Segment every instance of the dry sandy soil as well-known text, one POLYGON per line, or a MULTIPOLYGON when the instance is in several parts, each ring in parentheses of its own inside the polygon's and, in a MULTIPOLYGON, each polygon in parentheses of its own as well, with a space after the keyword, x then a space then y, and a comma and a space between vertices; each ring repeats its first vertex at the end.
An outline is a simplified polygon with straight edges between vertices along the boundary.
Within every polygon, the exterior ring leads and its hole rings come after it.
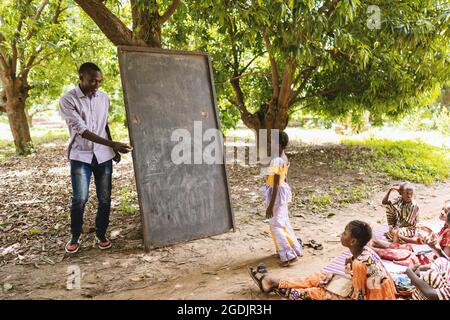
MULTIPOLYGON (((183 243, 145 253, 142 248, 142 239, 139 213, 125 214, 124 205, 136 204, 136 198, 131 159, 127 157, 115 167, 113 187, 113 205, 110 232, 115 244, 111 251, 103 252, 94 247, 92 230, 95 212, 95 197, 91 197, 85 216, 86 227, 82 250, 76 256, 67 256, 62 248, 68 239, 68 214, 71 190, 68 165, 65 159, 65 143, 57 143, 39 146, 37 155, 25 158, 10 156, 0 162, 0 191, 3 197, 0 206, 0 286, 0 299, 275 299, 277 297, 262 295, 247 274, 246 267, 264 261, 272 272, 281 277, 292 277, 306 275, 322 268, 342 251, 339 236, 346 224, 353 219, 365 220, 375 226, 386 222, 380 202, 388 185, 397 183, 378 173, 371 173, 356 166, 352 169, 338 169, 334 164, 335 160, 346 161, 352 152, 365 153, 364 149, 356 150, 340 145, 306 146, 294 146, 290 148, 291 169, 289 175, 289 182, 294 192, 294 200, 290 206, 291 222, 298 236, 305 241, 312 239, 322 243, 325 248, 320 252, 306 247, 300 263, 289 268, 280 268, 274 253, 274 247, 264 216, 264 206, 257 190, 261 180, 259 167, 229 166, 232 199, 236 220, 236 230, 222 235, 183 243), (82 272, 81 289, 67 290, 68 267, 76 265, 82 272), (334 194, 333 204, 322 206, 311 200, 313 195, 334 194), (356 201, 346 201, 356 188, 364 192, 364 198, 356 201)), ((418 185, 416 195, 421 208, 421 222, 433 225, 443 201, 449 198, 450 183, 431 186, 418 185)), ((95 194, 95 189, 91 189, 91 195, 95 194)))

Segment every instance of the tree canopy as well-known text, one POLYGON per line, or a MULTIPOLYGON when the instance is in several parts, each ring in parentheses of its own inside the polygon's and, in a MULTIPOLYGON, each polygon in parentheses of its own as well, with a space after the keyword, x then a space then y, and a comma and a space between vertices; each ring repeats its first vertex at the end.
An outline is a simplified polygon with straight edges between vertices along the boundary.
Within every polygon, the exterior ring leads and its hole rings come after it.
POLYGON ((416 0, 405 1, 321 0, 195 0, 189 1, 167 0, 77 0, 73 2, 65 0, 5 0, 0 5, 0 61, 3 89, 0 111, 9 111, 8 116, 11 124, 14 112, 23 108, 18 105, 6 107, 5 101, 27 100, 27 107, 44 108, 54 102, 68 84, 76 82, 76 69, 84 60, 98 63, 105 74, 105 90, 113 97, 113 119, 122 121, 124 116, 115 45, 130 45, 207 51, 212 59, 220 114, 224 128, 233 127, 240 118, 250 128, 285 128, 292 114, 306 112, 328 119, 337 119, 351 114, 356 120, 369 111, 372 123, 381 123, 388 118, 395 119, 436 99, 441 87, 448 85, 449 63, 449 27, 450 11, 448 1, 416 0), (7 100, 5 88, 12 88, 7 100))
POLYGON ((193 23, 199 32, 200 48, 212 54, 219 81, 218 90, 230 104, 236 107, 247 125, 254 128, 285 128, 289 114, 301 109, 329 118, 335 119, 351 112, 357 116, 369 111, 373 122, 382 122, 385 117, 395 118, 403 115, 414 107, 429 103, 428 97, 449 78, 449 6, 447 1, 280 1, 218 1, 194 1, 189 3, 189 12, 193 23), (371 15, 368 11, 370 5, 377 5, 380 11, 380 28, 369 28, 371 15))

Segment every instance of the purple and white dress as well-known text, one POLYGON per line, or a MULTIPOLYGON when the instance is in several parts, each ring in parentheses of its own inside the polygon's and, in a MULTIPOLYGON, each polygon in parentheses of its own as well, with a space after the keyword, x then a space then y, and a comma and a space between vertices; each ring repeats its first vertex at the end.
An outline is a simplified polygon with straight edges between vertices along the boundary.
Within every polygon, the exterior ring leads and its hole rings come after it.
POLYGON ((271 234, 275 244, 276 250, 279 255, 282 262, 294 259, 302 253, 302 248, 296 237, 295 233, 290 224, 288 213, 288 204, 292 199, 292 194, 290 186, 286 183, 286 177, 288 172, 289 164, 288 160, 281 157, 278 157, 271 160, 266 177, 267 175, 266 182, 260 189, 266 202, 266 207, 270 203, 273 191, 274 181, 275 174, 280 176, 280 182, 274 205, 273 216, 269 221, 271 234))

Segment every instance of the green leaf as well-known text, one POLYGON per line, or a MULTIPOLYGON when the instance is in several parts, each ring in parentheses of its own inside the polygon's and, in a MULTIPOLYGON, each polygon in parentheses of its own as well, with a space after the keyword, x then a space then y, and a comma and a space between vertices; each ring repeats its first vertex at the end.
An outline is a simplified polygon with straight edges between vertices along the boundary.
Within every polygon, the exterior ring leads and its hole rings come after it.
POLYGON ((3 287, 4 291, 4 292, 8 292, 9 290, 13 289, 13 285, 9 283, 4 283, 3 287))

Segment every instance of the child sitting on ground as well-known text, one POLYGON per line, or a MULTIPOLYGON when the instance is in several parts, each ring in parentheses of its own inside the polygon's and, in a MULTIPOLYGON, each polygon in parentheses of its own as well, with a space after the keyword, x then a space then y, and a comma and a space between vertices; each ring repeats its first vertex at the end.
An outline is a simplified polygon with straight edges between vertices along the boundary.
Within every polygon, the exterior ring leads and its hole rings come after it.
POLYGON ((406 273, 411 280, 411 282, 415 287, 412 296, 413 300, 450 300, 450 262, 448 259, 440 257, 427 266, 416 265, 407 269, 406 273))
POLYGON ((411 266, 417 264, 425 265, 430 263, 439 257, 443 257, 449 259, 450 255, 450 200, 446 200, 439 214, 439 220, 443 221, 444 224, 440 231, 436 234, 429 228, 425 226, 416 226, 416 234, 412 237, 399 236, 398 231, 393 233, 393 243, 375 239, 371 240, 369 244, 383 259, 394 261, 396 263, 407 266, 411 266), (410 244, 427 244, 433 251, 420 254, 414 255, 413 248, 410 244), (400 240, 406 244, 398 244, 400 240))
MULTIPOLYGON (((419 209, 417 202, 413 199, 414 195, 414 186, 408 182, 400 184, 400 187, 391 187, 383 199, 382 204, 385 206, 386 210, 387 221, 389 226, 389 231, 384 235, 392 242, 394 234, 405 237, 413 237, 415 234, 418 221, 419 209), (392 201, 389 198, 392 191, 397 191, 400 195, 392 201)), ((404 241, 399 240, 401 244, 404 241)))
POLYGON ((349 222, 341 236, 341 243, 351 251, 352 256, 347 259, 345 265, 345 271, 349 278, 347 281, 350 285, 350 289, 343 297, 343 295, 330 292, 328 285, 332 282, 335 276, 330 273, 319 272, 306 277, 287 279, 277 279, 273 275, 268 273, 266 267, 261 263, 256 268, 248 267, 249 275, 258 286, 262 292, 267 293, 273 292, 284 298, 292 300, 345 300, 349 299, 360 300, 376 300, 395 299, 397 292, 393 281, 379 257, 369 248, 366 245, 372 237, 372 229, 366 222, 354 220, 349 222))
POLYGON ((296 262, 302 254, 302 247, 298 241, 289 221, 288 210, 288 204, 292 198, 291 190, 286 181, 286 177, 288 172, 289 164, 285 151, 289 140, 288 135, 283 131, 279 131, 279 140, 271 143, 278 143, 278 147, 279 153, 271 160, 267 175, 266 182, 261 189, 267 206, 266 213, 266 218, 269 219, 271 234, 281 261, 281 266, 288 266, 296 262))

